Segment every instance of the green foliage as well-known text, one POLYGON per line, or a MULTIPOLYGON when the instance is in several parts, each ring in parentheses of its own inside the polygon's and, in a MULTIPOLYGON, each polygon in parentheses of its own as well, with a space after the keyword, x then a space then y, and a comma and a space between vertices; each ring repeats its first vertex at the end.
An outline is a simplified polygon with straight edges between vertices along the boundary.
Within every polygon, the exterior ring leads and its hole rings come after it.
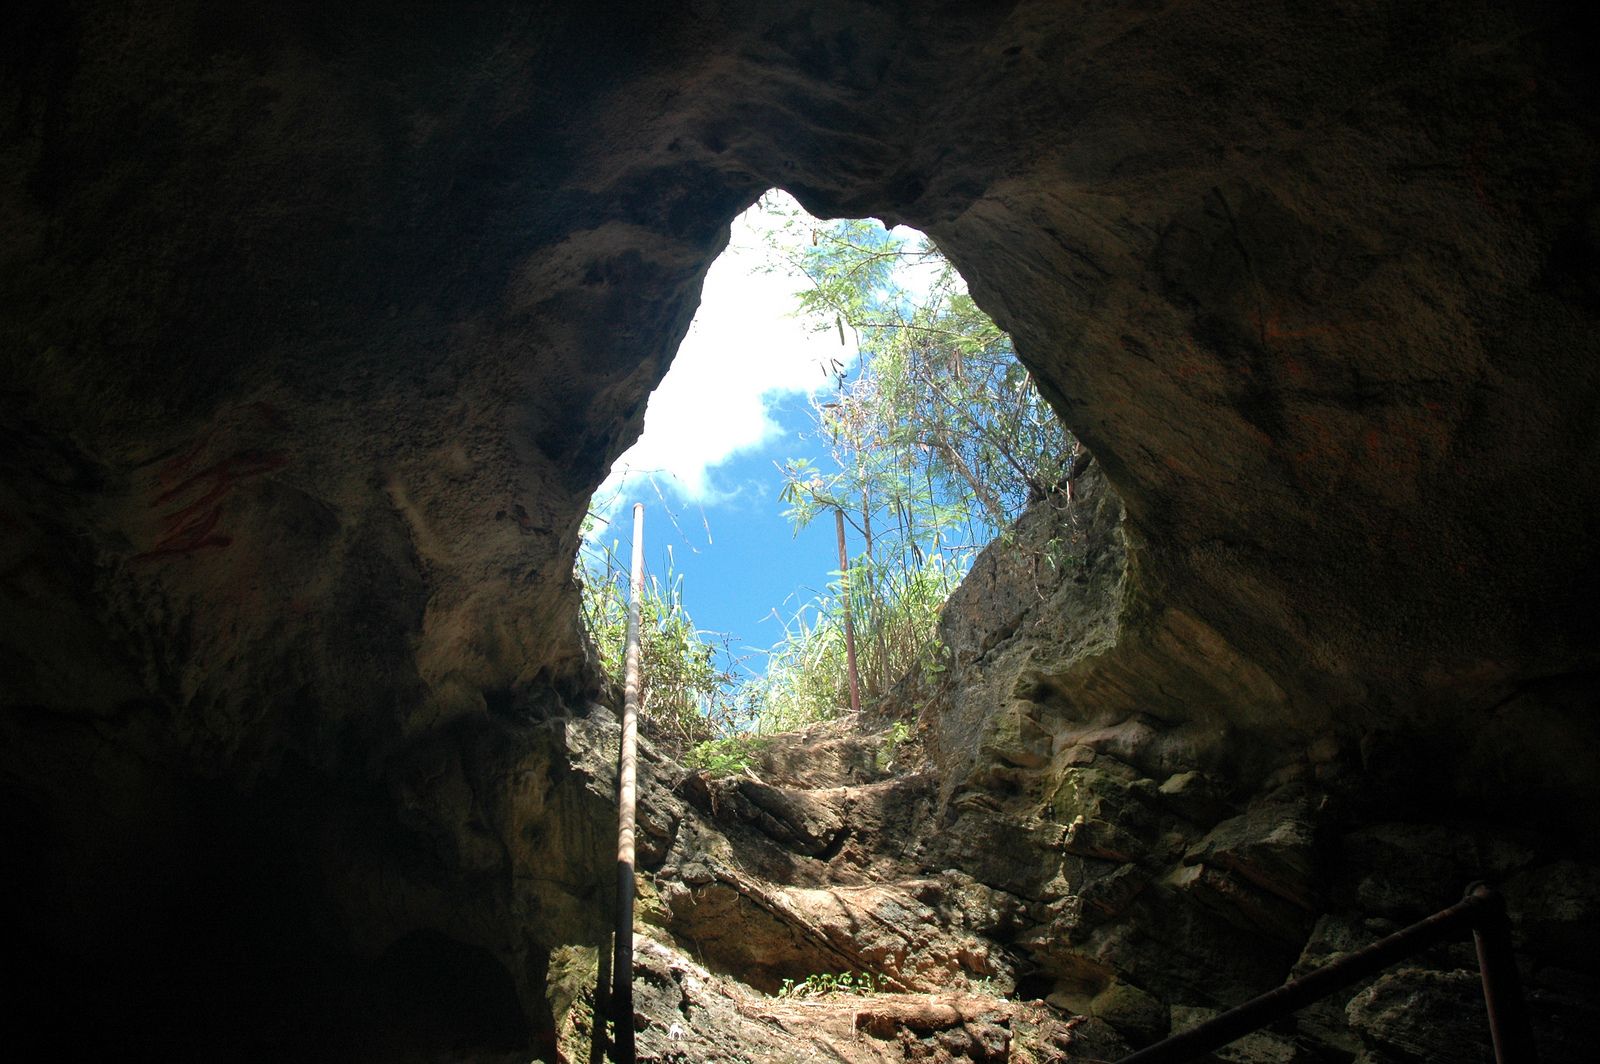
MULTIPOLYGON (((695 626, 683 603, 683 579, 670 568, 664 580, 652 576, 645 580, 641 600, 641 730, 681 752, 694 745, 732 732, 736 724, 728 691, 732 679, 718 666, 714 647, 695 626)), ((627 568, 618 559, 615 542, 609 550, 580 552, 577 575, 582 587, 582 617, 604 671, 620 686, 624 681, 625 634, 629 593, 627 568)))
POLYGON ((938 619, 944 603, 970 565, 970 550, 956 555, 933 554, 912 570, 875 562, 869 555, 854 559, 847 583, 836 575, 827 592, 800 609, 790 620, 784 636, 769 652, 766 674, 747 682, 744 692, 745 712, 759 732, 787 731, 834 717, 849 704, 847 658, 842 608, 847 592, 856 627, 858 664, 864 705, 879 703, 898 679, 915 672, 930 677, 943 670, 943 649, 937 635, 938 619))
POLYGON ((846 604, 855 623, 863 705, 876 704, 906 674, 933 675, 944 667, 936 632, 942 604, 970 566, 977 547, 1007 527, 1031 503, 1051 496, 1064 479, 1075 444, 1019 363, 1007 336, 978 309, 953 267, 926 238, 903 239, 871 221, 820 223, 792 214, 780 223, 811 286, 799 295, 800 312, 819 330, 854 335, 861 355, 852 372, 835 363, 836 388, 814 401, 812 442, 826 453, 790 458, 784 465, 782 499, 798 530, 824 514, 843 512, 862 545, 843 577, 796 619, 775 651, 759 696, 759 711, 788 727, 833 714, 849 702, 842 625, 846 604), (925 293, 912 292, 905 279, 921 275, 927 282, 925 293), (807 227, 806 240, 793 240, 796 227, 807 227))
POLYGON ((746 713, 758 733, 788 732, 837 715, 842 706, 848 707, 844 631, 828 598, 820 598, 802 608, 789 620, 784 636, 769 650, 765 674, 748 680, 743 691, 746 713))
POLYGON ((858 513, 865 538, 874 519, 901 550, 968 524, 972 513, 991 535, 1014 520, 1029 503, 1046 497, 1063 481, 1075 444, 1017 359, 1009 338, 976 306, 955 269, 926 238, 904 239, 869 221, 841 221, 811 232, 811 243, 801 243, 797 263, 813 285, 799 296, 800 310, 818 330, 850 328, 862 354, 852 378, 838 366, 836 391, 815 403, 818 440, 827 440, 832 464, 810 458, 792 459, 786 471, 786 500, 801 525, 829 508, 858 513), (929 278, 925 295, 905 288, 907 274, 929 278))
POLYGON ((706 772, 715 778, 742 774, 751 769, 767 744, 766 740, 753 735, 741 733, 698 743, 690 750, 685 759, 686 766, 692 769, 706 772))
POLYGON ((807 976, 803 980, 785 979, 776 996, 791 998, 813 997, 834 994, 868 995, 890 990, 890 978, 880 973, 858 972, 837 973, 814 973, 807 976))
MULTIPOLYGON (((978 309, 953 267, 926 238, 905 239, 870 221, 824 222, 768 207, 772 245, 810 280, 797 308, 815 329, 839 336, 842 358, 832 366, 834 386, 813 401, 812 453, 784 463, 782 500, 797 529, 835 511, 843 513, 860 547, 823 593, 796 610, 769 656, 765 673, 738 685, 719 665, 715 648, 684 611, 682 577, 648 581, 643 602, 643 728, 690 753, 694 765, 718 773, 743 772, 750 762, 733 736, 790 730, 837 715, 849 702, 844 616, 853 618, 863 706, 874 706, 907 675, 931 679, 945 667, 936 627, 946 599, 970 567, 978 548, 1009 525, 1029 503, 1051 496, 1064 477, 1075 445, 1016 359, 1009 339, 978 309), (851 336, 861 353, 856 366, 845 365, 851 336)), ((584 588, 584 618, 604 667, 620 684, 627 597, 626 572, 610 552, 593 553, 579 569, 584 588)), ((896 737, 882 755, 886 765, 903 737, 896 737)))
POLYGON ((885 771, 892 765, 896 752, 900 746, 909 741, 912 735, 911 725, 903 721, 896 721, 885 733, 875 759, 876 766, 879 771, 885 771))

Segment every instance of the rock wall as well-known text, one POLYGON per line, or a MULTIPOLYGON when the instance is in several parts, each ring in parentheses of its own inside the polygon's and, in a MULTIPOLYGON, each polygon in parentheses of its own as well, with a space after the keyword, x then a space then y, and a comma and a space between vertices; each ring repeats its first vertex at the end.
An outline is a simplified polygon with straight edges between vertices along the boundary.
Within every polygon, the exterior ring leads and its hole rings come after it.
MULTIPOLYGON (((1476 881, 1494 884, 1505 894, 1541 1060, 1586 1059, 1592 1052, 1600 971, 1584 943, 1600 909, 1600 867, 1590 841, 1553 816, 1529 817, 1517 801, 1470 805, 1389 772, 1390 750, 1332 727, 1300 748, 1171 707, 1214 702, 1220 682, 1239 672, 1221 655, 1209 670, 1183 671, 1197 653, 1227 649, 1189 634, 1187 658, 1169 649, 1183 622, 1132 614, 1122 506, 1093 472, 1074 503, 1060 498, 1038 506, 983 555, 947 607, 941 628, 953 659, 934 695, 921 703, 921 725, 939 781, 940 801, 920 832, 922 868, 952 868, 1012 917, 1005 931, 989 930, 989 955, 1026 995, 1104 1022, 1136 1048, 1185 1028, 1453 904, 1476 881)), ((1491 1060, 1474 949, 1464 934, 1218 1054, 1226 1060, 1491 1060)))
MULTIPOLYGON (((941 628, 950 661, 934 676, 908 679, 885 706, 791 733, 742 739, 736 769, 688 771, 646 748, 641 801, 643 830, 636 1015, 648 1059, 703 1058, 998 1061, 1112 1060, 1189 1027, 1460 901, 1468 885, 1489 881, 1502 892, 1541 1060, 1577 1064, 1592 1057, 1600 983, 1589 931, 1600 914, 1600 868, 1589 840, 1506 807, 1471 809, 1416 802, 1416 787, 1372 770, 1370 750, 1347 746, 1332 728, 1304 747, 1127 702, 1129 693, 1160 691, 1159 710, 1214 699, 1226 666, 1186 673, 1168 644, 1139 635, 1120 501, 1092 469, 1076 494, 1045 500, 986 551, 946 609, 941 628), (818 994, 841 973, 866 996, 818 994)), ((1490 1043, 1472 935, 1464 931, 1219 1052, 1218 1060, 1294 1064, 1339 1060, 1373 1064, 1488 1060, 1490 1043)), ((578 1056, 593 1023, 582 979, 566 1038, 578 1056)), ((608 730, 614 746, 615 722, 598 712, 585 725, 608 730)), ((1142 628, 1171 633, 1172 621, 1142 628)))
MULTIPOLYGON (((605 782, 569 768, 568 725, 599 693, 577 627, 570 563, 587 494, 636 433, 734 213, 775 184, 822 214, 870 214, 923 227, 944 246, 1124 499, 1129 561, 1117 646, 1094 667, 1104 697, 1177 728, 1220 729, 1290 751, 1327 735, 1409 795, 1586 815, 1595 809, 1596 270, 1594 20, 1586 5, 1431 2, 1314 5, 769 3, 213 5, 33 1, 0 49, 0 433, 0 638, 4 804, 21 851, 4 909, 43 1037, 83 1011, 116 1015, 117 1043, 328 1044, 284 1015, 350 1016, 376 1000, 434 1042, 497 1045, 518 1022, 550 1038, 547 951, 594 937, 603 900, 605 782), (408 1003, 479 985, 486 1012, 461 1029, 408 1003), (1178 698, 1150 680, 1189 677, 1178 698)), ((1074 700, 1072 681, 1044 676, 1051 699, 1074 700)))

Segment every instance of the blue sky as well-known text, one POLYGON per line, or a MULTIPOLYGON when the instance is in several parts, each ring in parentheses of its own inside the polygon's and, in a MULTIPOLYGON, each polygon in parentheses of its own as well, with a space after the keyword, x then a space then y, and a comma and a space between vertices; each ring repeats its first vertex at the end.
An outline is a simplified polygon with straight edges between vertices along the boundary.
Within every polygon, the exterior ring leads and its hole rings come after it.
MULTIPOLYGON (((823 591, 838 566, 834 524, 823 518, 796 535, 777 494, 782 483, 771 462, 804 451, 798 435, 808 424, 805 395, 791 393, 767 404, 766 410, 776 428, 769 440, 737 452, 708 468, 707 485, 726 494, 713 498, 694 495, 663 475, 631 481, 614 511, 612 531, 605 541, 618 540, 618 555, 625 564, 631 538, 631 503, 645 502, 645 551, 649 573, 663 580, 670 571, 682 575, 685 607, 701 629, 730 636, 735 659, 743 647, 764 650, 783 636, 784 624, 799 608, 823 591)), ((755 673, 766 666, 759 653, 746 656, 745 667, 755 673)), ((850 550, 860 549, 851 536, 850 550)))
MULTIPOLYGON (((596 495, 591 510, 609 523, 593 537, 607 545, 617 540, 624 561, 631 541, 631 505, 646 503, 646 561, 651 574, 662 577, 672 568, 684 578, 684 605, 701 629, 733 636, 733 647, 767 648, 782 637, 784 620, 824 589, 838 565, 834 526, 824 517, 796 537, 778 495, 783 481, 773 463, 800 456, 823 457, 825 452, 800 436, 810 428, 809 397, 832 384, 826 368, 833 359, 852 367, 857 356, 854 337, 830 327, 820 333, 795 315, 796 294, 808 284, 783 251, 808 240, 812 220, 786 195, 774 191, 734 223, 729 247, 708 272, 699 311, 665 381, 649 400, 643 436, 619 461, 596 495)), ((760 673, 765 663, 758 654, 746 660, 746 668, 760 673)), ((901 283, 916 290, 920 278, 906 276, 901 283)), ((850 552, 860 550, 851 534, 850 552)))

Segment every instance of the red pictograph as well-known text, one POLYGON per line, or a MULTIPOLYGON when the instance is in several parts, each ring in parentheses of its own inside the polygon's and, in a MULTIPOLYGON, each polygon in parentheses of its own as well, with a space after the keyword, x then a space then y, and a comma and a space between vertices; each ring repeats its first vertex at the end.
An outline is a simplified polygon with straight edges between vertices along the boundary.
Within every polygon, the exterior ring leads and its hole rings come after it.
MULTIPOLYGON (((289 460, 283 451, 245 449, 194 472, 188 472, 213 444, 215 429, 201 438, 193 447, 166 462, 159 471, 159 482, 165 489, 153 499, 153 508, 176 507, 161 518, 161 532, 152 547, 133 556, 135 562, 187 556, 206 548, 221 548, 232 544, 232 537, 219 529, 223 513, 223 502, 238 484, 285 466, 289 460)), ((282 418, 267 404, 256 404, 251 408, 262 420, 276 426, 282 418)))

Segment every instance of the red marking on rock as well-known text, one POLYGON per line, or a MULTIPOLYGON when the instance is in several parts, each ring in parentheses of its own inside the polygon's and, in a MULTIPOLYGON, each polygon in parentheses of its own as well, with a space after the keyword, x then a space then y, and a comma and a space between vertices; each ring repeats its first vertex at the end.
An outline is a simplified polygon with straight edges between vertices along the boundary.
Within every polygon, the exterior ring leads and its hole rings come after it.
POLYGON ((1486 124, 1466 153, 1464 168, 1472 185, 1476 199, 1480 207, 1488 213, 1498 215, 1504 213, 1502 206, 1493 200, 1489 194, 1483 166, 1483 160, 1488 149, 1492 128, 1486 124))
POLYGON ((232 538, 226 535, 217 535, 197 540, 165 545, 159 544, 150 550, 134 555, 130 560, 134 562, 145 562, 166 557, 182 556, 186 557, 205 547, 225 547, 231 544, 232 538))
MULTIPOLYGON (((203 489, 199 495, 163 518, 164 534, 149 550, 134 555, 131 560, 137 562, 176 556, 187 556, 206 547, 225 547, 231 544, 232 536, 213 532, 223 516, 221 502, 240 481, 252 478, 282 467, 289 461, 281 452, 245 451, 214 463, 157 496, 155 506, 177 501, 195 490, 203 489)), ((194 452, 182 457, 183 467, 193 463, 194 452)))
POLYGON ((169 460, 161 466, 157 476, 162 486, 170 486, 175 479, 187 471, 190 466, 203 455, 215 436, 216 430, 214 429, 208 432, 187 451, 169 460))
POLYGON ((212 481, 212 486, 199 501, 189 504, 191 508, 226 493, 237 481, 282 467, 287 463, 287 457, 280 452, 256 452, 246 451, 220 461, 189 477, 177 486, 166 491, 157 497, 156 504, 172 501, 206 480, 212 481))
MULTIPOLYGON (((214 426, 202 436, 186 451, 170 459, 159 468, 158 476, 163 487, 171 487, 173 481, 186 472, 209 448, 220 431, 214 426)), ((279 408, 265 401, 256 401, 243 408, 253 416, 252 420, 269 429, 281 430, 287 427, 287 418, 279 408)))

